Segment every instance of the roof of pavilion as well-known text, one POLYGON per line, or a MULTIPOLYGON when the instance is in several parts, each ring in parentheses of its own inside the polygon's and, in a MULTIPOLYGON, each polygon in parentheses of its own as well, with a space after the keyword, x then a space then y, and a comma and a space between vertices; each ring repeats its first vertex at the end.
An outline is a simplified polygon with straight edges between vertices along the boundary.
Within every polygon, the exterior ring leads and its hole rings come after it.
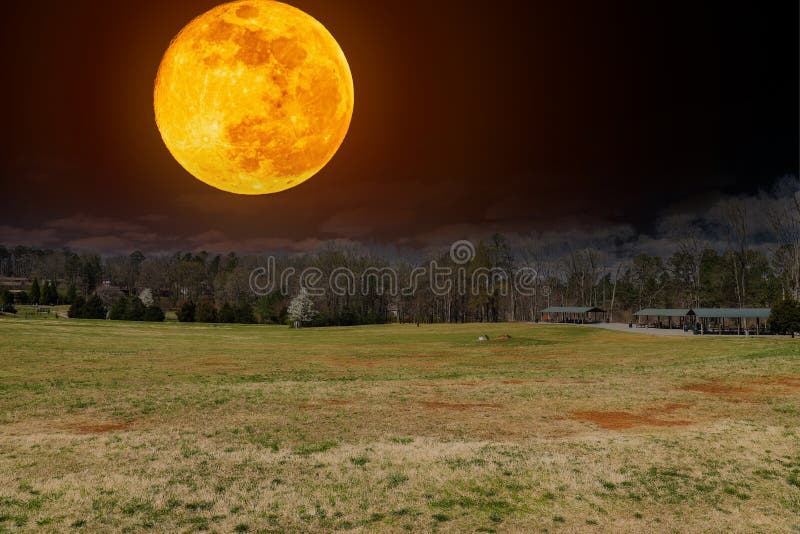
POLYGON ((578 314, 593 313, 602 313, 605 311, 597 307, 566 307, 553 306, 542 309, 542 313, 574 313, 578 314))

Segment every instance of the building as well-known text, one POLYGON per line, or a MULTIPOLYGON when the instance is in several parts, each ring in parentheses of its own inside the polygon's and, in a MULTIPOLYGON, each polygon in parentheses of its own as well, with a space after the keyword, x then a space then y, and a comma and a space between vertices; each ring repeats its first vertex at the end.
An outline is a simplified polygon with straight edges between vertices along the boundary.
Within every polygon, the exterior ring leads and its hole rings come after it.
POLYGON ((637 325, 642 326, 650 326, 664 328, 670 328, 677 327, 686 329, 691 328, 698 333, 739 334, 753 330, 757 334, 762 333, 766 328, 766 322, 771 313, 771 308, 713 308, 671 309, 646 308, 639 311, 633 315, 638 318, 637 325), (650 321, 655 318, 655 322, 650 321))
POLYGON ((541 310, 541 320, 545 322, 570 323, 580 324, 602 322, 605 318, 605 311, 597 307, 567 307, 551 306, 541 310))
POLYGON ((642 325, 642 319, 645 325, 653 324, 655 326, 665 328, 683 328, 694 324, 694 313, 692 309, 652 308, 645 308, 633 314, 638 320, 638 324, 642 325), (651 318, 657 319, 655 323, 650 322, 651 318))

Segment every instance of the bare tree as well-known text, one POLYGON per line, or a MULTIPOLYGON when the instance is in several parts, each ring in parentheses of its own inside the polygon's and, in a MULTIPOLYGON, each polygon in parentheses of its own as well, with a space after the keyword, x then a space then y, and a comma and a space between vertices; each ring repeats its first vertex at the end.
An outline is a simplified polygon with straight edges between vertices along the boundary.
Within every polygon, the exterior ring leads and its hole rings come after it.
POLYGON ((737 300, 740 308, 744 307, 747 296, 747 290, 746 285, 748 265, 749 234, 750 230, 747 207, 745 201, 738 199, 724 201, 721 207, 728 239, 728 244, 734 277, 737 300))
POLYGON ((702 286, 702 262, 704 251, 710 246, 708 240, 704 238, 703 231, 693 219, 685 215, 680 215, 667 218, 662 223, 662 231, 676 242, 679 251, 684 261, 687 289, 689 293, 690 307, 700 307, 700 302, 702 286))
POLYGON ((792 189, 768 204, 765 215, 769 224, 773 231, 777 241, 774 253, 774 262, 778 271, 782 272, 784 291, 788 290, 792 298, 796 300, 800 299, 800 180, 793 178, 785 185, 792 189))

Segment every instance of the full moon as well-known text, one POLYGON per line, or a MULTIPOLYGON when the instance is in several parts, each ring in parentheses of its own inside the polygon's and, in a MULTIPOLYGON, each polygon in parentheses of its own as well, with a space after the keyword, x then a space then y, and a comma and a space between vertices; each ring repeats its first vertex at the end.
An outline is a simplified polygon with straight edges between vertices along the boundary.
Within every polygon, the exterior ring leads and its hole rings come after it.
POLYGON ((173 40, 162 59, 155 82, 154 105, 156 122, 164 142, 173 156, 189 173, 209 185, 228 192, 251 195, 274 193, 294 187, 315 175, 331 160, 345 138, 353 112, 354 100, 353 80, 345 55, 333 37, 322 24, 307 14, 289 5, 269 0, 245 0, 220 5, 191 21, 173 40))

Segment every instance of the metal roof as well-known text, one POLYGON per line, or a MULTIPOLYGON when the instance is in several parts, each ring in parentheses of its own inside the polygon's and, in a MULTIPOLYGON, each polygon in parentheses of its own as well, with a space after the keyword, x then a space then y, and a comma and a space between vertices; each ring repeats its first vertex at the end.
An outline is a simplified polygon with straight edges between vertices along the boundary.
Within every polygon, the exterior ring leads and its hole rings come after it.
POLYGON ((697 308, 693 310, 698 318, 769 318, 771 312, 771 308, 697 308))
POLYGON ((681 317, 693 314, 694 312, 690 309, 651 308, 646 308, 635 313, 634 316, 643 316, 666 317, 681 317))
POLYGON ((542 310, 542 313, 578 313, 576 314, 593 313, 595 312, 602 313, 605 311, 601 309, 596 307, 564 307, 552 306, 542 310))

